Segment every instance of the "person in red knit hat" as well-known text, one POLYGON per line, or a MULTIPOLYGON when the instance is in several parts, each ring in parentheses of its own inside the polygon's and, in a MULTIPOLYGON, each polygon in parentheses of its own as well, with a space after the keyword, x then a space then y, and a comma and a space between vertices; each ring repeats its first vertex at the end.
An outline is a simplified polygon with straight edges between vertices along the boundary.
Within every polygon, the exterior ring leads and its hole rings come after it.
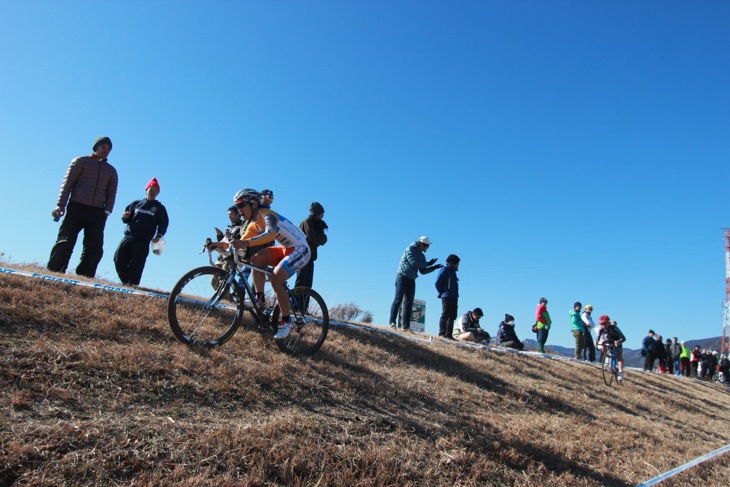
POLYGON ((152 178, 145 187, 146 198, 134 201, 126 207, 122 217, 122 222, 126 224, 124 236, 115 253, 114 260, 117 273, 122 283, 126 285, 139 285, 150 248, 150 242, 158 243, 167 231, 169 223, 167 211, 163 204, 155 199, 160 191, 160 186, 156 178, 152 178))

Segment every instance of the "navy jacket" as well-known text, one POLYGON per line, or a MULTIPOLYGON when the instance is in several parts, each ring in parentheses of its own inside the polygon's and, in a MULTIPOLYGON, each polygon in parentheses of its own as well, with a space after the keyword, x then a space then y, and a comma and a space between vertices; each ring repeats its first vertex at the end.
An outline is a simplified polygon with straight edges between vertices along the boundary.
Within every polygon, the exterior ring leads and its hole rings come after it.
POLYGON ((441 268, 436 279, 435 286, 440 298, 458 298, 458 278, 454 269, 447 265, 441 268))
POLYGON ((157 200, 150 201, 146 199, 142 199, 133 202, 125 208, 125 212, 128 211, 132 212, 131 218, 126 219, 122 216, 122 221, 127 224, 124 234, 125 238, 132 238, 150 241, 154 238, 163 236, 166 232, 169 224, 169 220, 167 212, 164 206, 157 200))

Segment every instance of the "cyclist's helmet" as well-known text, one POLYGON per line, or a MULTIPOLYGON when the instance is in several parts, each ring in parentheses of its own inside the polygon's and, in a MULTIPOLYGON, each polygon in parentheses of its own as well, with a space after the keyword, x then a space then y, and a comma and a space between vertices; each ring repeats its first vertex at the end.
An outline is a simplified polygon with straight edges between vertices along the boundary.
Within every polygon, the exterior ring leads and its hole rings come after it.
POLYGON ((610 323, 610 319, 608 315, 601 315, 599 319, 599 324, 608 324, 610 323))
POLYGON ((236 205, 248 203, 255 201, 260 204, 261 202, 261 195, 256 189, 247 188, 237 192, 234 196, 234 204, 236 205))

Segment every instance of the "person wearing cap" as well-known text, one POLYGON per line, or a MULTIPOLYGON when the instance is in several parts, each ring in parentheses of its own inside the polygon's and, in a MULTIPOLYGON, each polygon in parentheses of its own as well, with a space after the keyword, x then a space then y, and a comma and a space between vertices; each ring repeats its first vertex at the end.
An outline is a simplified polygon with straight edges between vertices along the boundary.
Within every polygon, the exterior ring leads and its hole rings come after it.
POLYGON ((585 326, 581 318, 582 303, 575 301, 573 309, 569 311, 571 329, 575 342, 574 359, 579 361, 582 357, 582 352, 585 345, 585 333, 584 335, 585 326))
POLYGON ((126 224, 123 237, 114 255, 114 260, 117 273, 122 284, 138 286, 140 282, 150 247, 150 242, 157 243, 166 234, 169 223, 168 214, 164 205, 156 199, 160 191, 160 186, 156 178, 152 178, 145 186, 146 198, 134 201, 128 205, 122 215, 122 222, 126 224))
POLYGON ((550 328, 552 322, 547 308, 548 300, 542 296, 536 308, 536 320, 535 327, 537 336, 536 339, 538 346, 538 353, 545 353, 544 347, 547 340, 550 328))
POLYGON ((274 199, 274 194, 272 190, 269 189, 265 189, 261 191, 261 208, 270 209, 274 199))
POLYGON ((524 345, 518 338, 515 331, 514 317, 509 314, 505 314, 505 319, 500 323, 496 337, 497 345, 518 350, 524 350, 524 345))
MULTIPOLYGON (((593 306, 589 304, 586 305, 582 314, 581 315, 581 319, 584 325, 584 346, 582 358, 591 362, 592 364, 596 359, 596 350, 592 334, 595 326, 592 316, 593 306)), ((596 337, 600 329, 600 325, 599 328, 596 332, 596 337)))
POLYGON ((118 181, 117 170, 106 160, 112 149, 112 143, 109 137, 101 136, 94 141, 91 155, 74 158, 68 167, 59 192, 56 205, 51 214, 56 221, 64 217, 59 230, 56 242, 51 251, 47 267, 51 271, 65 274, 79 234, 84 230, 83 248, 76 274, 93 278, 103 255, 103 242, 106 220, 113 210, 117 193, 118 181))
POLYGON ((437 257, 427 261, 424 254, 431 245, 431 240, 425 236, 421 236, 418 240, 409 245, 402 255, 400 260, 395 283, 395 297, 391 307, 390 318, 389 323, 392 328, 396 328, 396 321, 399 309, 403 302, 403 312, 402 321, 404 330, 409 331, 410 327, 412 309, 416 286, 415 284, 419 273, 423 274, 427 274, 444 266, 440 264, 435 264, 437 257))
POLYGON ((435 282, 435 286, 439 297, 442 301, 442 313, 439 322, 439 336, 450 340, 454 340, 453 334, 454 322, 457 316, 459 291, 458 288, 458 278, 456 274, 458 270, 460 262, 460 258, 454 254, 450 254, 446 259, 446 265, 440 269, 435 282))
POLYGON ((652 330, 648 330, 648 335, 644 338, 642 342, 641 355, 645 359, 643 369, 645 371, 653 371, 654 363, 657 357, 656 352, 656 341, 654 337, 656 333, 652 330))
POLYGON ((487 345, 491 342, 491 336, 486 330, 482 329, 479 322, 481 317, 483 317, 483 312, 480 307, 475 309, 464 314, 461 318, 459 323, 461 332, 458 337, 458 340, 475 342, 487 345))
POLYGON ((313 283, 314 267, 314 263, 318 256, 317 247, 327 244, 327 234, 328 226, 323 219, 325 211, 322 205, 317 202, 312 202, 309 209, 309 216, 300 223, 300 229, 304 232, 311 251, 311 256, 309 262, 298 271, 295 283, 295 287, 306 287, 311 288, 313 283))

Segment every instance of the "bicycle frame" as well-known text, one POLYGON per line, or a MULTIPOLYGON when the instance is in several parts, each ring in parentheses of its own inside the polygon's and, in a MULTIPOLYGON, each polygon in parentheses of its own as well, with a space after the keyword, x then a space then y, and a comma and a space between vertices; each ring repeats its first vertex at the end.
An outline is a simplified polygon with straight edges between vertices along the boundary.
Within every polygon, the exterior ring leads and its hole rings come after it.
MULTIPOLYGON (((242 261, 241 255, 230 248, 225 250, 215 249, 224 259, 222 265, 214 264, 210 250, 208 258, 210 265, 193 269, 184 274, 173 287, 168 302, 168 318, 172 332, 179 341, 190 346, 212 347, 224 344, 234 335, 247 315, 259 330, 276 334, 279 330, 279 320, 281 313, 281 303, 275 296, 270 307, 257 301, 252 285, 244 277, 243 269, 247 268, 262 273, 270 282, 274 272, 272 267, 261 267, 242 261)), ((297 356, 311 356, 321 347, 326 338, 329 326, 329 315, 325 302, 317 292, 308 287, 297 287, 290 289, 287 283, 283 282, 290 310, 287 322, 290 328, 289 333, 275 340, 276 346, 285 353, 297 356)), ((209 240, 202 252, 208 250, 209 240)))

